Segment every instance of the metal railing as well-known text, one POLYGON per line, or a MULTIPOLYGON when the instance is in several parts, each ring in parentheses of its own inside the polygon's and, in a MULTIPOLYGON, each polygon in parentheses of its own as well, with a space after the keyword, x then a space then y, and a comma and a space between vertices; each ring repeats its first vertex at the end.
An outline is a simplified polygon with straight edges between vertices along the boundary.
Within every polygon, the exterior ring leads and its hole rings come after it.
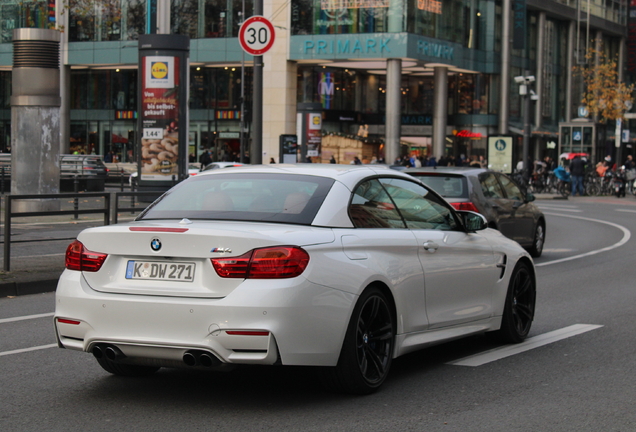
MULTIPOLYGON (((11 241, 11 227, 13 218, 20 217, 74 215, 76 220, 79 214, 103 214, 103 225, 110 225, 112 212, 112 223, 118 223, 118 212, 129 212, 134 213, 142 210, 164 192, 154 191, 151 192, 102 192, 80 193, 44 194, 30 195, 4 195, 4 246, 4 271, 10 271, 11 244, 16 242, 11 241), (43 199, 73 199, 73 209, 38 211, 14 211, 13 200, 40 200, 43 199), (84 209, 79 209, 78 202, 79 198, 104 198, 103 207, 84 209), (130 197, 130 205, 120 208, 120 201, 121 197, 130 197), (136 204, 141 204, 144 197, 144 204, 136 207, 136 204)), ((66 240, 55 238, 49 239, 25 240, 20 242, 33 242, 66 240)))

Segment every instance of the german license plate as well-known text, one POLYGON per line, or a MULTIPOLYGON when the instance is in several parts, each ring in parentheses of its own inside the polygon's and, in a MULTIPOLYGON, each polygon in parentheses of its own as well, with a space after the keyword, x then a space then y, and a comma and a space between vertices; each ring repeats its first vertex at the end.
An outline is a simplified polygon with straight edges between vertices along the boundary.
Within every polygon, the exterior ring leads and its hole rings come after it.
POLYGON ((184 282, 192 282, 194 277, 196 263, 172 262, 168 263, 164 262, 158 262, 136 261, 131 260, 127 262, 126 275, 126 279, 141 280, 175 281, 184 282))

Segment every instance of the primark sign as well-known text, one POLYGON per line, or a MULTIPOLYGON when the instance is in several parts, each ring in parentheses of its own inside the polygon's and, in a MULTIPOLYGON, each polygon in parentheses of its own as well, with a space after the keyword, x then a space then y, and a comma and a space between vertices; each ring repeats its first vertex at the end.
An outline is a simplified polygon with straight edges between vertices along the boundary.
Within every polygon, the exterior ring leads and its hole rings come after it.
POLYGON ((375 58, 413 58, 427 61, 436 60, 444 60, 452 62, 455 60, 457 51, 462 49, 459 45, 439 40, 406 33, 377 33, 373 34, 347 34, 325 35, 304 35, 291 37, 291 45, 290 60, 320 59, 341 60, 362 58, 366 59, 375 58))

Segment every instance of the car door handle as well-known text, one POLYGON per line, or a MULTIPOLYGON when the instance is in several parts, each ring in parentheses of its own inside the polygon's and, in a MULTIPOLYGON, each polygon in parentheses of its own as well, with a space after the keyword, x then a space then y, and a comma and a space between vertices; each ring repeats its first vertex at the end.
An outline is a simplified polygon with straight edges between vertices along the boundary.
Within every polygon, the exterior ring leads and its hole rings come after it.
POLYGON ((433 253, 439 248, 439 245, 436 243, 432 241, 427 241, 423 244, 423 248, 427 251, 433 253))

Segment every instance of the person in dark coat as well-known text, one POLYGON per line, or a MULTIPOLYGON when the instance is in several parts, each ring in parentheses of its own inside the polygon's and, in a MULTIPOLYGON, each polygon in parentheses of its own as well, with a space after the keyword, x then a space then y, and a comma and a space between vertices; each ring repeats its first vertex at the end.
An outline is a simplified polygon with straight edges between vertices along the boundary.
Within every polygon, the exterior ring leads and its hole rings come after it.
POLYGON ((569 169, 571 177, 572 185, 572 196, 575 196, 578 190, 580 196, 584 196, 583 180, 585 173, 585 163, 577 154, 570 163, 569 169))

